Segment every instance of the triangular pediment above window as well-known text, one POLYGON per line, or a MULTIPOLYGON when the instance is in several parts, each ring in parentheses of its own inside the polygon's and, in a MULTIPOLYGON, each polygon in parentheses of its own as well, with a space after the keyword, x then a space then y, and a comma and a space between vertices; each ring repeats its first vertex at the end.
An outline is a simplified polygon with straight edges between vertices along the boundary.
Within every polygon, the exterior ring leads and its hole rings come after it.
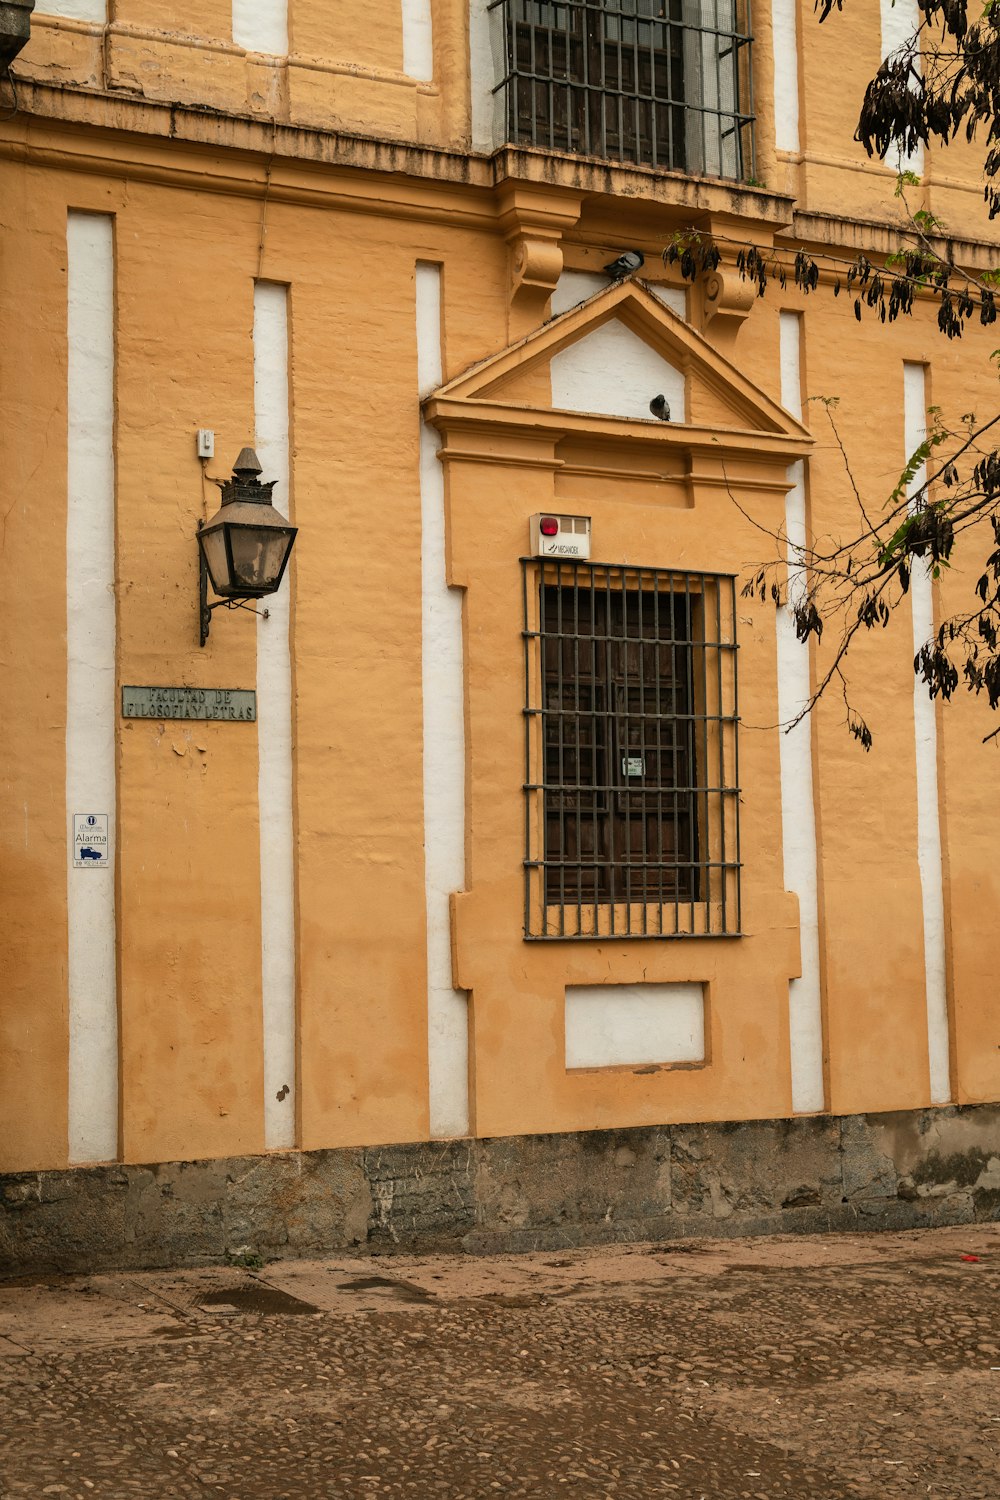
POLYGON ((513 420, 519 412, 571 413, 594 419, 598 427, 607 422, 635 424, 634 434, 651 435, 658 428, 666 439, 710 433, 736 433, 788 440, 795 448, 810 441, 807 429, 746 376, 640 282, 632 280, 609 287, 554 318, 522 340, 443 385, 428 399, 434 403, 465 404, 499 421, 505 408, 513 420), (671 418, 664 423, 650 412, 650 401, 663 396, 671 418))

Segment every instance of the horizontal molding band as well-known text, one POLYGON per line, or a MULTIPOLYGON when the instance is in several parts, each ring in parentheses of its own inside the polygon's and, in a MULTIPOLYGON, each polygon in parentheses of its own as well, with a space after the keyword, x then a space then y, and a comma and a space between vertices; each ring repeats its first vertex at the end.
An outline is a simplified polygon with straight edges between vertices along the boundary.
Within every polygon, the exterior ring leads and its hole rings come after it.
MULTIPOLYGON (((752 462, 789 462, 809 455, 815 445, 812 436, 763 432, 756 429, 717 428, 697 425, 667 424, 539 407, 516 406, 487 401, 433 396, 426 401, 424 409, 428 419, 446 433, 456 429, 490 432, 499 427, 549 437, 556 441, 575 436, 585 437, 588 441, 638 444, 667 452, 674 450, 721 454, 736 452, 752 462)), ((442 456, 454 451, 448 446, 442 456)))
MULTIPOLYGON (((39 124, 84 126, 98 139, 114 138, 116 150, 107 152, 107 168, 120 176, 119 149, 122 135, 169 142, 173 159, 180 143, 276 163, 285 160, 297 166, 352 169, 428 180, 439 187, 490 192, 505 183, 519 181, 558 192, 584 192, 609 199, 628 198, 660 213, 665 223, 676 222, 679 214, 728 214, 773 226, 791 223, 793 200, 765 191, 635 167, 625 167, 526 148, 504 147, 490 155, 301 126, 272 119, 205 109, 81 87, 55 87, 39 80, 19 79, 21 130, 39 124)), ((434 87, 397 74, 385 77, 422 93, 434 93, 434 87)), ((257 186, 248 181, 245 191, 263 193, 263 174, 257 186)), ((66 147, 66 166, 73 166, 74 146, 66 147)), ((343 70, 354 76, 366 76, 349 65, 343 70)), ((195 174, 204 173, 204 165, 194 165, 195 174)))
MULTIPOLYGON (((623 167, 526 148, 505 147, 489 155, 321 129, 91 89, 61 87, 21 77, 19 114, 0 140, 0 157, 40 166, 177 186, 194 186, 224 194, 316 206, 495 230, 507 208, 502 191, 514 184, 551 194, 553 202, 583 195, 621 205, 623 199, 654 220, 648 232, 660 237, 689 222, 742 221, 750 238, 880 253, 898 248, 901 223, 797 209, 793 198, 709 180, 623 167)), ((999 242, 952 235, 940 245, 971 267, 993 265, 999 242)), ((388 73, 378 79, 433 94, 433 86, 388 73)), ((377 78, 350 65, 322 64, 345 75, 377 78)), ((604 233, 589 231, 578 242, 604 244, 604 233)), ((78 30, 101 33, 91 22, 64 22, 78 30)))

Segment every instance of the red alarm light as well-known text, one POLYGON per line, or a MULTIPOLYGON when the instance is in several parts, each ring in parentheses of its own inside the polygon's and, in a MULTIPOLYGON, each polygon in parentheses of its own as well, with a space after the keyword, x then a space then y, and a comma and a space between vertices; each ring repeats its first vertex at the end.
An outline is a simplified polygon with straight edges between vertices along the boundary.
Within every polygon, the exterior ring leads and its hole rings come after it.
POLYGON ((559 530, 559 525, 558 520, 552 517, 543 517, 540 521, 539 528, 542 535, 550 537, 558 534, 559 530))

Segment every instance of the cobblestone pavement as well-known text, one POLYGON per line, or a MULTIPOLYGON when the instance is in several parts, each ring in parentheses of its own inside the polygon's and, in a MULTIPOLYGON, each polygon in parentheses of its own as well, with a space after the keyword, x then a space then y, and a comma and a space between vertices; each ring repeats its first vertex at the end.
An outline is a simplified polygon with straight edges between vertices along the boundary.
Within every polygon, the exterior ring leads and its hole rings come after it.
POLYGON ((683 1500, 844 1500, 854 1497, 996 1500, 1000 1493, 1000 1333, 996 1324, 1000 1225, 903 1234, 656 1244, 485 1259, 408 1257, 275 1263, 258 1272, 226 1267, 0 1283, 0 1496, 225 1497, 229 1500, 377 1497, 679 1497, 683 1500))

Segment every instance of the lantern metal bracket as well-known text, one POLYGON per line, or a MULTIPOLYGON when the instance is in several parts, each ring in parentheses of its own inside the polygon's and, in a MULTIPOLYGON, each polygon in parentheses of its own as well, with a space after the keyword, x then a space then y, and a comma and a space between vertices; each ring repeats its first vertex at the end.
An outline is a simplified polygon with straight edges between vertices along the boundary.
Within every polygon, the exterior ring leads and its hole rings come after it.
MULTIPOLYGON (((200 646, 205 647, 209 635, 212 607, 208 603, 208 571, 200 544, 198 548, 199 566, 199 609, 200 631, 200 646)), ((199 519, 198 526, 199 531, 203 528, 204 522, 199 519)))
MULTIPOLYGON (((203 551, 199 545, 199 626, 200 646, 204 648, 209 637, 212 611, 222 607, 229 609, 241 608, 253 613, 264 619, 269 619, 269 610, 256 610, 249 599, 220 599, 210 605, 208 601, 208 585, 209 577, 203 551)), ((198 531, 202 530, 205 524, 204 520, 198 520, 198 531)))

